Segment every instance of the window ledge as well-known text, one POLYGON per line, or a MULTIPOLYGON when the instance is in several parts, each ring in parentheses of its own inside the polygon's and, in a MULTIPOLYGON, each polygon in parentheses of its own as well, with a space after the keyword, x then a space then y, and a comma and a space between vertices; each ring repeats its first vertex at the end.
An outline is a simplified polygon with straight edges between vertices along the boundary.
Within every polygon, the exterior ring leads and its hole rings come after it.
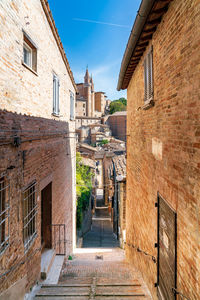
POLYGON ((56 113, 52 113, 52 117, 53 116, 58 118, 62 116, 61 115, 56 113))
POLYGON ((145 103, 141 108, 142 110, 146 110, 154 106, 155 105, 155 101, 154 103, 153 99, 148 99, 150 100, 145 101, 145 103))
POLYGON ((35 71, 22 61, 22 65, 30 71, 37 76, 38 76, 38 73, 35 71))

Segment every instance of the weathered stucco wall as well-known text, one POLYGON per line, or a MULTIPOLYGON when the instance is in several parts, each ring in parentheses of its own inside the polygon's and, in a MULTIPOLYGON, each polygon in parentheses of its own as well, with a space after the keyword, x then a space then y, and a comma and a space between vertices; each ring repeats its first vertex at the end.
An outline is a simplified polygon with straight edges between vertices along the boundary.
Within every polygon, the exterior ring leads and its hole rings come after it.
POLYGON ((1 109, 5 109, 9 111, 48 118, 56 118, 52 116, 53 108, 53 73, 56 73, 60 81, 60 115, 59 120, 69 120, 70 116, 70 90, 75 93, 75 91, 67 70, 44 12, 40 0, 32 1, 23 1, 19 0, 13 1, 2 0, 0 4, 0 18, 1 22, 0 41, 0 50, 1 54, 0 59, 0 75, 1 87, 0 91, 1 109), (27 33, 38 48, 37 53, 37 75, 22 65, 23 53, 23 33, 22 29, 27 33))

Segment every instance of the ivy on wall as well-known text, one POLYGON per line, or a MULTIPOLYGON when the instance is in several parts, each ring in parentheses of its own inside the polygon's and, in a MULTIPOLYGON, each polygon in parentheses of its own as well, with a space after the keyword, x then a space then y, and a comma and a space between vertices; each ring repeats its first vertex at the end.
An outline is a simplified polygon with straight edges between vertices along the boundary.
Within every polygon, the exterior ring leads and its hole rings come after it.
POLYGON ((83 213, 88 207, 92 189, 92 179, 93 173, 91 172, 89 167, 82 164, 81 161, 81 156, 79 152, 77 152, 76 155, 76 183, 77 203, 77 208, 76 221, 77 229, 80 229, 81 227, 82 222, 83 218, 83 213))

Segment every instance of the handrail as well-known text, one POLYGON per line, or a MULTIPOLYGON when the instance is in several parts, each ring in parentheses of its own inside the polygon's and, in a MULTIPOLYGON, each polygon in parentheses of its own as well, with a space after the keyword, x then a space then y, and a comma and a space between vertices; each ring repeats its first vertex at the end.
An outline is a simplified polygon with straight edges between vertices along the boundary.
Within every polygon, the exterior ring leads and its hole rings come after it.
POLYGON ((65 255, 66 253, 66 244, 67 240, 65 240, 66 232, 65 227, 66 229, 65 224, 52 224, 50 225, 53 231, 52 233, 53 245, 53 246, 57 253, 55 254, 60 255, 65 255), (63 238, 64 235, 64 240, 63 238))
POLYGON ((155 263, 157 263, 157 261, 155 257, 156 256, 154 256, 139 248, 139 247, 129 243, 124 242, 124 244, 128 246, 128 247, 132 247, 132 248, 136 249, 136 251, 141 253, 152 258, 152 261, 155 263))

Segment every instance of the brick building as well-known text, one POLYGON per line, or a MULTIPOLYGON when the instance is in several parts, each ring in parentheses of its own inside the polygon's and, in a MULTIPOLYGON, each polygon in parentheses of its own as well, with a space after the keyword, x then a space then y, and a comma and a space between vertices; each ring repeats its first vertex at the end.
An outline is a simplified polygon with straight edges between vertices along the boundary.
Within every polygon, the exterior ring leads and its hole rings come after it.
POLYGON ((104 92, 96 92, 95 95, 95 110, 100 113, 102 114, 100 116, 105 113, 105 108, 107 104, 106 101, 106 97, 104 92))
POLYGON ((118 90, 127 88, 127 135, 127 238, 126 255, 129 261, 138 267, 148 285, 154 299, 199 299, 200 291, 199 219, 200 197, 200 117, 199 94, 199 68, 198 70, 200 35, 199 29, 200 23, 200 1, 190 0, 186 1, 182 0, 149 1, 143 0, 138 11, 123 58, 118 83, 118 90))
POLYGON ((108 124, 112 132, 112 134, 114 137, 124 141, 126 141, 126 129, 127 117, 127 113, 126 111, 123 111, 119 112, 115 112, 114 114, 107 116, 106 117, 105 123, 108 124))
MULTIPOLYGON (((56 253, 68 254, 72 252, 75 241, 75 211, 76 207, 75 180, 75 109, 74 96, 76 92, 76 86, 48 4, 47 0, 24 1, 1 1, 0 8, 1 31, 0 36, 0 79, 1 83, 0 94, 0 299, 13 299, 24 299, 24 294, 40 279, 41 267, 45 253, 51 253, 51 263, 56 253), (58 241, 59 227, 60 231, 60 238, 58 241)), ((48 265, 45 265, 43 272, 47 273, 48 265)))
POLYGON ((89 75, 88 69, 86 69, 86 72, 84 77, 84 81, 83 83, 79 83, 77 84, 77 88, 78 92, 76 98, 76 128, 78 129, 82 126, 88 125, 101 122, 101 116, 107 112, 108 108, 109 100, 105 99, 107 98, 104 92, 95 92, 94 87, 92 76, 89 75))

